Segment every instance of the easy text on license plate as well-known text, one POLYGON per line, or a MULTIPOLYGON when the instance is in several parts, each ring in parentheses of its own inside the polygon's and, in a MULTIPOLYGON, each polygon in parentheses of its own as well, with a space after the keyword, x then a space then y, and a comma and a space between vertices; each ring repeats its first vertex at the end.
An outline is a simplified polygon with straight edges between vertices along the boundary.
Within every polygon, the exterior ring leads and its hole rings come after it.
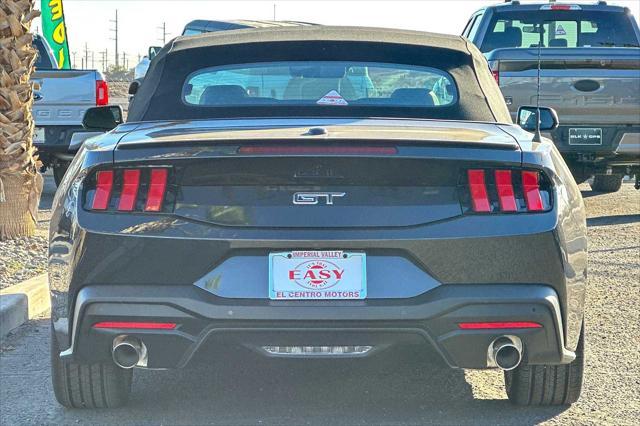
POLYGON ((361 252, 351 252, 336 250, 296 251, 273 253, 269 253, 269 297, 273 300, 320 300, 343 299, 364 299, 366 295, 366 254, 361 252))

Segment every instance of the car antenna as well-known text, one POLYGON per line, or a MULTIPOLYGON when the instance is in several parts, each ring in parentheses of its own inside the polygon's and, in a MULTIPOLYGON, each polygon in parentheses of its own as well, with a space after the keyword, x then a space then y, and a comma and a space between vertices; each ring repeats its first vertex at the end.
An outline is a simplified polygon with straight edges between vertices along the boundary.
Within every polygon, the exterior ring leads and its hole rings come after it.
POLYGON ((539 30, 539 40, 537 48, 537 80, 536 103, 536 123, 535 132, 532 141, 540 143, 542 139, 540 131, 541 124, 540 111, 540 99, 541 59, 541 46, 543 42, 544 22, 541 22, 539 30))

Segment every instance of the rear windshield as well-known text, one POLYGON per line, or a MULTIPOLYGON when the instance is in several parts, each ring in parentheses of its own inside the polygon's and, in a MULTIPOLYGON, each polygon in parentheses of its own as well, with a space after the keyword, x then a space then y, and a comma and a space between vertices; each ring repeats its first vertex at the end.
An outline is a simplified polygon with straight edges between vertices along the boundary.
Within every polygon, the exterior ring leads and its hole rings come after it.
POLYGON ((500 48, 521 48, 550 47, 558 48, 567 47, 571 48, 580 47, 638 47, 638 43, 630 17, 623 12, 589 11, 516 11, 495 13, 481 47, 481 52, 488 52, 500 48))
POLYGON ((189 105, 206 107, 291 105, 372 106, 417 107, 434 108, 453 105, 457 102, 457 94, 453 78, 445 71, 429 67, 369 62, 313 61, 296 62, 292 61, 236 65, 206 68, 195 72, 188 76, 183 86, 182 94, 183 102, 189 105))

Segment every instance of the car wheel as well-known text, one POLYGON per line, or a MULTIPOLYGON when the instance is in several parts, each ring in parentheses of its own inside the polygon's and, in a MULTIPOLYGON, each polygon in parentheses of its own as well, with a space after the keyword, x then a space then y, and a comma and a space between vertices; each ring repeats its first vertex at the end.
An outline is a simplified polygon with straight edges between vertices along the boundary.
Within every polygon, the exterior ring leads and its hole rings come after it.
POLYGON ((58 163, 52 166, 53 170, 54 181, 57 187, 58 186, 59 186, 69 166, 69 163, 58 163))
POLYGON ((605 175, 607 174, 597 174, 594 178, 593 182, 591 186, 593 191, 609 193, 618 191, 621 187, 622 183, 622 176, 617 174, 605 175))
POLYGON ((132 377, 132 370, 121 369, 113 363, 105 363, 83 364, 62 361, 59 356, 60 351, 55 334, 52 327, 51 334, 51 364, 53 388, 56 399, 62 405, 69 408, 112 408, 124 405, 128 400, 130 394, 132 377))
POLYGON ((530 406, 549 405, 570 405, 577 401, 580 395, 583 381, 584 355, 584 325, 577 346, 575 360, 565 365, 522 365, 513 370, 504 372, 506 390, 509 400, 516 405, 530 406))

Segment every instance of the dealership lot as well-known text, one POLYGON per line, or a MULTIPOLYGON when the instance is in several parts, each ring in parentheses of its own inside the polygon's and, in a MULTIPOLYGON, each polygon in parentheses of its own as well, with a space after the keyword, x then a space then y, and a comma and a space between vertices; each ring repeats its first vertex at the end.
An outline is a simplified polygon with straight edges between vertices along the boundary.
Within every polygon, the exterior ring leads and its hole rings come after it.
MULTIPOLYGON (((393 349, 366 360, 270 360, 240 348, 205 353, 189 369, 173 371, 136 371, 131 404, 124 409, 95 411, 65 410, 55 403, 50 387, 48 318, 33 321, 17 330, 2 343, 0 353, 0 424, 204 424, 531 424, 543 422, 569 424, 638 424, 640 420, 640 361, 637 356, 640 343, 640 195, 629 182, 616 194, 598 194, 591 192, 587 183, 581 186, 587 207, 589 231, 589 286, 587 299, 587 361, 585 386, 581 400, 569 408, 517 408, 507 403, 500 372, 451 371, 432 355, 413 348, 393 349)), ((43 203, 50 202, 50 194, 45 194, 43 203)))

